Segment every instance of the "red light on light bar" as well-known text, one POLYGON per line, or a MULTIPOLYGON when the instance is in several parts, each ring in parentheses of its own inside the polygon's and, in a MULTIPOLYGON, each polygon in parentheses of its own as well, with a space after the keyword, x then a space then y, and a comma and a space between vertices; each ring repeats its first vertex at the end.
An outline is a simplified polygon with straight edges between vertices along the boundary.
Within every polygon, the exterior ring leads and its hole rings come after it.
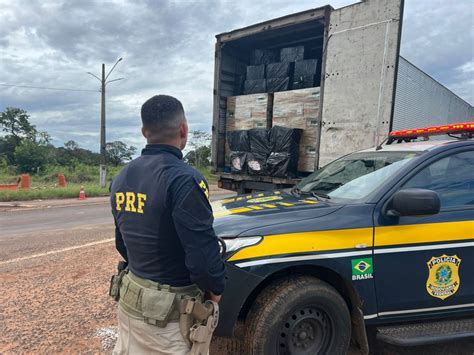
POLYGON ((458 123, 446 125, 412 129, 396 131, 391 132, 388 136, 395 138, 405 138, 423 136, 427 136, 443 134, 453 133, 474 132, 474 122, 465 122, 463 123, 458 123))

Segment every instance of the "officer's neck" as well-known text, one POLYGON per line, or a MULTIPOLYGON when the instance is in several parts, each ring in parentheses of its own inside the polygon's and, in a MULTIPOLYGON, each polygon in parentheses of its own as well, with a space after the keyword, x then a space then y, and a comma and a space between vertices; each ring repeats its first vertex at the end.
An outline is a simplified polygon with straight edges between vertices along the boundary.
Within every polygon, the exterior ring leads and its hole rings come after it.
POLYGON ((154 144, 158 144, 167 145, 175 147, 180 150, 182 150, 181 144, 181 140, 177 139, 178 140, 167 140, 167 141, 151 139, 147 139, 147 144, 151 145, 154 144))

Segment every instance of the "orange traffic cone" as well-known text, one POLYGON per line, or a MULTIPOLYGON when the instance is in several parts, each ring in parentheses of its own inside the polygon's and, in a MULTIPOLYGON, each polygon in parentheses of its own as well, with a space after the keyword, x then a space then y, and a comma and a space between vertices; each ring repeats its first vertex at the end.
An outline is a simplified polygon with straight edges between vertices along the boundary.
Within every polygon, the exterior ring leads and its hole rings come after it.
POLYGON ((84 188, 82 185, 80 188, 79 198, 77 199, 81 200, 85 200, 86 199, 86 195, 84 189, 84 188))

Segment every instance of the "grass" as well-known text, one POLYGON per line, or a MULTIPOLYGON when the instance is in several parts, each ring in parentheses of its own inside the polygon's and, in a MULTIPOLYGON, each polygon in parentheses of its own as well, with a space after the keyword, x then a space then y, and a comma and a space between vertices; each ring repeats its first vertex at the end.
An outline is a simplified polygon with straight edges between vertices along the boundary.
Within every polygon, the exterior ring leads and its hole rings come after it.
POLYGON ((217 176, 211 174, 211 167, 201 167, 197 169, 200 171, 200 172, 206 179, 210 185, 214 185, 217 184, 217 176))
MULTIPOLYGON (((0 190, 0 202, 13 201, 18 201, 71 198, 77 198, 80 190, 80 185, 84 186, 87 197, 108 196, 109 194, 108 187, 110 180, 107 184, 107 188, 102 189, 98 185, 98 172, 96 167, 82 166, 74 171, 67 171, 68 169, 64 167, 51 166, 46 169, 45 172, 39 175, 30 175, 31 188, 28 190, 0 190), (67 187, 61 188, 56 186, 58 173, 64 173, 68 182, 67 187)), ((11 173, 4 170, 0 172, 0 182, 5 184, 16 183, 19 175, 11 173)), ((210 174, 210 168, 203 167, 198 169, 207 180, 209 184, 217 184, 216 176, 210 174)), ((118 173, 121 167, 113 167, 108 175, 109 179, 118 173)))
MULTIPOLYGON (((0 201, 4 202, 7 201, 19 201, 51 199, 78 198, 81 184, 68 184, 68 186, 63 188, 57 187, 32 188, 28 190, 4 190, 0 191, 0 201)), ((96 185, 92 184, 83 184, 87 197, 108 196, 109 194, 108 188, 103 189, 96 185)))

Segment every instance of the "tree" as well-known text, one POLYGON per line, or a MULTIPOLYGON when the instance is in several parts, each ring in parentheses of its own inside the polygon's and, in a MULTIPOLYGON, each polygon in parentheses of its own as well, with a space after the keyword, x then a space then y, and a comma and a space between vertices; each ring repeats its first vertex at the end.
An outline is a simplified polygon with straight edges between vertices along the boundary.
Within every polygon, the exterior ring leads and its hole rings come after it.
POLYGON ((78 149, 79 149, 79 147, 78 143, 73 140, 70 140, 64 144, 64 146, 67 150, 74 151, 78 149))
POLYGON ((44 144, 40 144, 34 141, 24 139, 16 148, 14 154, 15 161, 18 168, 20 172, 32 172, 37 171, 41 168, 48 162, 49 150, 49 146, 44 144))
POLYGON ((115 142, 110 142, 106 144, 107 159, 111 164, 116 166, 128 161, 131 160, 133 156, 136 152, 136 147, 132 146, 128 146, 124 142, 120 141, 113 141, 115 142))
POLYGON ((2 130, 9 135, 13 136, 16 144, 19 144, 22 139, 25 138, 32 140, 35 140, 37 133, 36 127, 29 122, 29 116, 26 111, 18 108, 8 107, 5 111, 1 113, 0 118, 0 126, 2 126, 2 130))
POLYGON ((196 167, 206 167, 210 165, 211 163, 211 150, 209 146, 201 146, 195 150, 189 151, 184 157, 184 159, 187 163, 196 167))
POLYGON ((188 163, 196 167, 204 167, 210 165, 210 160, 211 148, 210 150, 211 135, 203 131, 197 130, 191 132, 190 147, 191 145, 192 149, 189 153, 186 154, 187 157, 191 152, 195 157, 187 159, 188 163))
POLYGON ((14 136, 10 135, 6 135, 8 136, 0 137, 0 155, 4 156, 10 165, 14 165, 15 163, 14 152, 18 144, 14 136))

